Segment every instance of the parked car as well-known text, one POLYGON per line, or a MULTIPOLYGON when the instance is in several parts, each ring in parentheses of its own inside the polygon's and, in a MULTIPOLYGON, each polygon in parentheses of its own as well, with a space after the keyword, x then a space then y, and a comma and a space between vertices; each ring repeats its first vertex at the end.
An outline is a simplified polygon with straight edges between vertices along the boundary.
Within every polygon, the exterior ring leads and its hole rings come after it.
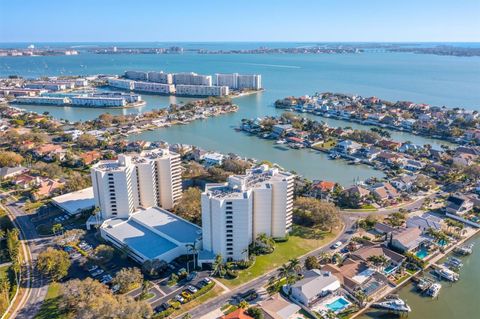
POLYGON ((98 269, 98 266, 97 265, 94 265, 90 266, 87 270, 90 272, 92 272, 98 269))
POLYGON ((114 285, 111 289, 112 292, 115 293, 119 291, 120 287, 120 285, 116 284, 118 285, 114 285))
POLYGON ((111 275, 107 274, 108 275, 104 275, 101 280, 101 283, 106 284, 110 283, 113 279, 111 275))
POLYGON ((197 292, 198 290, 197 288, 191 285, 188 285, 187 288, 188 291, 192 293, 192 294, 197 292))
POLYGON ((174 298, 175 300, 181 303, 184 303, 185 301, 185 300, 182 296, 177 294, 174 298))
POLYGON ((187 280, 190 281, 196 278, 198 274, 196 274, 198 273, 194 271, 192 272, 187 276, 187 280))
POLYGON ((95 271, 92 273, 93 278, 94 277, 96 277, 102 274, 103 274, 104 270, 103 269, 99 269, 95 271))

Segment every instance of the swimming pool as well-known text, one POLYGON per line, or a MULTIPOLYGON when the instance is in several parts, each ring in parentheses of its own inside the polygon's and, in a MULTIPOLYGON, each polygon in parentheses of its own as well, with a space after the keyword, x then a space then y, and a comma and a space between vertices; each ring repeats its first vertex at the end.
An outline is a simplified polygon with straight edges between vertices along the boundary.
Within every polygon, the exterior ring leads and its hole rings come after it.
POLYGON ((326 305, 327 308, 336 313, 340 312, 341 311, 350 305, 350 302, 345 299, 346 298, 340 297, 331 303, 326 305))
POLYGON ((416 256, 421 259, 423 259, 428 256, 428 250, 425 248, 424 247, 420 248, 416 253, 416 256))
POLYGON ((389 274, 393 272, 397 269, 397 266, 394 265, 390 265, 385 268, 384 269, 384 273, 388 275, 389 274))

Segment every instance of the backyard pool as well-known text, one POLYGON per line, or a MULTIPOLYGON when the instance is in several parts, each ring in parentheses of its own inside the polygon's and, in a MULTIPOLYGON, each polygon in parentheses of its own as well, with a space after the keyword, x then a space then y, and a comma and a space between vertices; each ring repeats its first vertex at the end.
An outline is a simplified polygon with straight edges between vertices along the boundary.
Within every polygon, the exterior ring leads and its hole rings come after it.
POLYGON ((350 305, 350 302, 345 299, 346 298, 341 297, 330 303, 325 306, 332 311, 336 313, 340 312, 341 311, 350 305))
POLYGON ((420 248, 416 253, 416 256, 421 259, 423 259, 428 256, 428 250, 424 247, 420 248))
POLYGON ((389 274, 390 274, 396 270, 397 268, 397 266, 390 264, 392 265, 387 266, 384 270, 384 273, 388 275, 389 274))

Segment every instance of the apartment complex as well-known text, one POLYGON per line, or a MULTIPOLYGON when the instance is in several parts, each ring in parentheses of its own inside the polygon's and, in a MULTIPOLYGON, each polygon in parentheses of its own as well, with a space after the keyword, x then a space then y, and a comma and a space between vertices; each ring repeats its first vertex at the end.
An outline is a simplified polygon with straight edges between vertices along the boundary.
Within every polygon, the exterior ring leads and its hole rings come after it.
POLYGON ((237 73, 233 73, 231 74, 215 74, 215 79, 214 83, 218 86, 227 86, 233 90, 243 90, 245 89, 258 90, 262 89, 261 80, 261 75, 241 75, 237 73))
POLYGON ((140 207, 146 208, 154 206, 158 206, 170 210, 181 197, 182 190, 181 185, 181 177, 180 156, 165 149, 156 149, 136 155, 119 155, 118 160, 102 161, 93 166, 91 173, 96 206, 100 208, 102 219, 119 218, 127 218, 140 207))
POLYGON ((248 258, 248 248, 255 238, 262 233, 275 238, 284 238, 291 228, 292 220, 294 175, 263 165, 256 168, 248 170, 245 175, 238 175, 230 176, 227 183, 213 184, 207 184, 201 200, 202 212, 203 249, 213 255, 221 254, 227 260, 243 260, 248 258))
POLYGON ((176 94, 180 96, 225 96, 229 94, 229 88, 226 86, 216 86, 196 85, 176 85, 176 94))

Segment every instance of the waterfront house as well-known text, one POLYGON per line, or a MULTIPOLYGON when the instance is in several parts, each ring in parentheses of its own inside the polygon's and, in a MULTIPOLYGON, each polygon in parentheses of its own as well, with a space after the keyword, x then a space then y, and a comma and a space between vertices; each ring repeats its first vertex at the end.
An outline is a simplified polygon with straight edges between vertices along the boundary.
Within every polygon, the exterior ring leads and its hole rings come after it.
POLYGON ((403 143, 398 150, 399 152, 406 153, 414 153, 423 151, 423 147, 419 145, 410 143, 403 143))
POLYGON ((408 131, 412 131, 416 122, 416 120, 414 119, 405 119, 401 121, 401 126, 404 130, 408 131))
POLYGON ((389 274, 393 272, 404 262, 405 258, 404 256, 389 249, 385 245, 368 245, 363 247, 352 253, 349 257, 355 260, 360 260, 369 263, 369 258, 373 256, 384 256, 387 260, 387 264, 383 265, 381 271, 387 274, 389 274))
POLYGON ((344 154, 348 154, 346 155, 352 154, 359 150, 362 146, 358 143, 350 140, 343 140, 338 143, 337 144, 334 149, 335 151, 344 154))
POLYGON ((381 153, 377 154, 376 159, 382 163, 383 163, 390 166, 398 164, 398 163, 402 157, 399 154, 390 152, 388 151, 382 151, 381 153))
POLYGON ((292 125, 290 124, 277 124, 272 126, 272 135, 274 135, 276 137, 284 136, 286 134, 292 131, 293 129, 292 125))
POLYGON ((206 153, 203 158, 205 167, 208 167, 222 164, 224 159, 224 155, 219 153, 213 152, 208 152, 210 153, 206 153))
POLYGON ((423 162, 416 160, 404 158, 400 161, 400 167, 406 170, 413 172, 417 171, 422 169, 425 165, 423 162))
POLYGON ((473 209, 473 202, 467 197, 463 195, 459 194, 453 194, 448 197, 446 201, 445 212, 449 215, 463 215, 469 212, 473 209))
POLYGON ((317 269, 311 269, 313 270, 308 270, 303 273, 304 278, 290 286, 290 296, 302 304, 307 307, 314 304, 319 299, 338 290, 341 287, 339 279, 330 272, 326 271, 321 271, 317 269))
POLYGON ((416 228, 403 228, 391 234, 390 241, 389 245, 395 250, 399 251, 402 253, 410 252, 418 248, 426 239, 426 238, 422 236, 423 230, 416 228))
POLYGON ((386 150, 390 150, 394 151, 398 150, 402 143, 389 140, 383 139, 379 141, 375 144, 379 147, 386 150))
POLYGON ((354 195, 358 195, 360 199, 363 199, 370 195, 370 191, 362 186, 354 185, 344 190, 344 192, 350 193, 349 194, 350 196, 354 195))
POLYGON ((342 264, 341 266, 330 264, 325 265, 320 269, 324 272, 326 271, 330 272, 339 279, 343 287, 350 293, 354 294, 358 291, 364 292, 367 296, 371 296, 387 285, 388 281, 385 276, 370 268, 367 263, 362 260, 355 260, 351 258, 347 258, 342 264))

